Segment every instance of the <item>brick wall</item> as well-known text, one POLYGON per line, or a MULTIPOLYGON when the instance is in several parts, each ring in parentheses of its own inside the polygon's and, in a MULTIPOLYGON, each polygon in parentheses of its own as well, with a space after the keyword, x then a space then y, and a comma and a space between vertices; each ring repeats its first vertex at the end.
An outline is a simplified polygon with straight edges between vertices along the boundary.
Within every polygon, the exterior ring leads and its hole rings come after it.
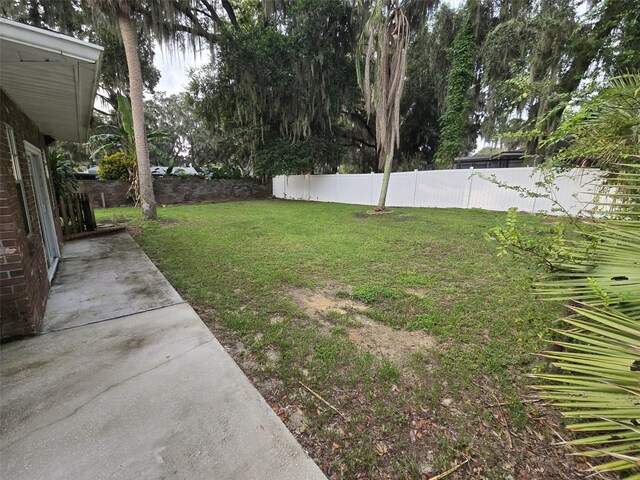
POLYGON ((86 193, 89 197, 94 208, 107 208, 125 205, 132 205, 132 200, 126 197, 130 187, 130 182, 115 180, 85 180, 83 179, 78 181, 78 187, 77 191, 80 193, 86 193))
MULTIPOLYGON (((227 179, 205 180, 195 177, 182 178, 178 177, 162 177, 154 179, 154 190, 157 203, 162 204, 174 204, 194 202, 206 202, 236 199, 252 199, 267 198, 271 196, 271 184, 264 185, 248 179, 236 180, 227 179)), ((100 208, 104 206, 108 208, 131 204, 131 200, 127 198, 129 183, 124 181, 104 180, 79 180, 79 192, 88 194, 95 208, 100 208)))
MULTIPOLYGON (((17 107, 0 88, 0 170, 0 340, 34 334, 40 331, 50 284, 47 275, 47 270, 30 171, 24 147, 24 140, 46 152, 43 136, 37 128, 17 107), (30 219, 31 231, 27 236, 10 158, 10 152, 4 125, 6 123, 13 128, 27 200, 27 209, 30 219)), ((58 230, 58 240, 63 237, 58 230)), ((57 212, 55 204, 52 211, 57 212)))

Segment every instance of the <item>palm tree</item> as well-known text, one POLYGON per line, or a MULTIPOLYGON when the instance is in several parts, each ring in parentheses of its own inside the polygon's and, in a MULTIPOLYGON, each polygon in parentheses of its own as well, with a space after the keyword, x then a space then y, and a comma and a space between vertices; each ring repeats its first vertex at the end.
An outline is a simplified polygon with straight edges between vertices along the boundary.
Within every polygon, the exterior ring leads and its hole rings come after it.
POLYGON ((593 468, 595 472, 613 471, 629 479, 640 480, 640 338, 640 208, 640 74, 627 74, 609 80, 601 92, 582 101, 575 112, 569 113, 557 130, 546 142, 550 144, 569 138, 571 143, 555 157, 562 162, 597 164, 605 175, 602 191, 592 199, 595 210, 603 215, 595 220, 581 222, 582 235, 563 242, 563 259, 543 281, 536 284, 536 293, 551 300, 567 302, 568 315, 554 329, 553 348, 543 354, 556 369, 535 374, 539 381, 535 388, 543 400, 558 408, 567 419, 567 428, 578 435, 565 443, 575 447, 579 453, 598 462, 593 468))
MULTIPOLYGON (((204 25, 195 12, 199 12, 216 25, 223 24, 213 5, 207 0, 135 0, 87 0, 96 7, 109 19, 115 19, 122 38, 129 74, 129 87, 137 164, 139 173, 140 195, 143 218, 149 220, 157 218, 156 206, 148 152, 147 137, 145 132, 143 98, 143 82, 136 30, 136 17, 143 18, 142 26, 159 41, 175 41, 177 32, 189 34, 193 45, 202 38, 210 43, 216 42, 216 36, 206 29, 204 25), (195 8, 195 3, 206 8, 195 8), (176 20, 186 20, 187 24, 176 20)), ((223 0, 223 5, 229 16, 232 24, 235 24, 235 16, 229 1, 223 0)))
POLYGON ((379 168, 384 168, 383 180, 377 210, 384 210, 395 148, 399 148, 400 104, 405 79, 406 65, 406 54, 409 35, 408 21, 399 3, 394 0, 375 0, 371 14, 364 26, 358 46, 358 60, 356 64, 359 84, 364 92, 366 112, 369 116, 375 108, 376 120, 376 147, 379 160, 379 168), (359 60, 364 54, 365 60, 364 73, 359 60), (375 61, 377 69, 371 68, 375 61), (373 71, 373 91, 372 88, 372 69, 373 71))
POLYGON ((143 91, 143 80, 138 48, 138 44, 135 25, 133 19, 134 9, 139 0, 92 0, 92 3, 108 17, 117 19, 117 23, 121 34, 127 62, 129 77, 129 91, 131 99, 131 105, 136 155, 139 176, 140 196, 143 219, 148 220, 157 220, 156 202, 153 187, 144 122, 143 91))
POLYGON ((137 46, 138 45, 136 31, 131 16, 131 12, 123 9, 118 9, 117 17, 126 55, 129 74, 129 85, 131 100, 131 105, 139 180, 141 205, 143 218, 147 220, 157 220, 156 204, 150 167, 147 141, 144 122, 143 91, 143 78, 137 46))
POLYGON ((640 73, 629 73, 610 79, 603 91, 594 97, 586 100, 578 111, 569 115, 541 146, 552 146, 571 137, 569 145, 556 156, 561 160, 575 163, 577 158, 586 166, 595 164, 605 170, 615 169, 615 164, 640 163, 640 73))
POLYGON ((418 24, 424 21, 427 13, 437 2, 430 0, 373 0, 371 11, 365 24, 358 43, 356 67, 359 85, 363 91, 367 116, 375 110, 376 124, 376 147, 379 160, 379 168, 384 168, 383 180, 378 204, 376 210, 381 211, 385 209, 386 200, 395 149, 399 147, 400 105, 406 74, 407 56, 410 28, 408 17, 418 24), (364 56, 364 72, 361 62, 364 56))

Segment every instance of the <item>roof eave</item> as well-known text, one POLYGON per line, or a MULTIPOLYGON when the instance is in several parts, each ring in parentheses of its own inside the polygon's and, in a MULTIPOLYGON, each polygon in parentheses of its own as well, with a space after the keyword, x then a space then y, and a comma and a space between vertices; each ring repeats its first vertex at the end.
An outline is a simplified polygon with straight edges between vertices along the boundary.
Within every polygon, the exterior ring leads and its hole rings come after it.
POLYGON ((104 48, 98 45, 76 39, 72 37, 48 30, 43 29, 6 19, 0 17, 0 23, 2 27, 0 30, 0 39, 4 41, 9 41, 35 47, 41 50, 46 51, 89 63, 95 63, 100 61, 104 48))
MULTIPOLYGON (((55 32, 35 27, 6 19, 0 17, 0 41, 22 46, 57 55, 79 64, 91 65, 93 70, 86 78, 90 79, 90 86, 85 81, 82 91, 79 84, 69 85, 77 99, 81 94, 83 101, 78 103, 76 114, 77 127, 75 135, 67 135, 41 128, 42 133, 47 134, 57 139, 79 142, 83 142, 87 140, 89 132, 89 126, 99 82, 99 75, 102 62, 104 47, 83 41, 55 32), (87 98, 87 90, 91 96, 87 98)), ((32 118, 34 123, 38 123, 37 118, 32 118)))

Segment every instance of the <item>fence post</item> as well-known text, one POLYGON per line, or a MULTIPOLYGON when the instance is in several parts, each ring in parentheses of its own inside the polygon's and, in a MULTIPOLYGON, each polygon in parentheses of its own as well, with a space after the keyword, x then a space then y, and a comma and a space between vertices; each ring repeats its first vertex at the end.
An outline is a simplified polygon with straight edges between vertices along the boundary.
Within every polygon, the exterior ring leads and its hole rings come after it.
POLYGON ((370 182, 370 205, 375 205, 374 194, 374 188, 373 190, 375 174, 372 170, 370 177, 371 181, 370 182))
POLYGON ((86 229, 89 231, 94 231, 97 227, 93 210, 89 198, 87 194, 81 194, 81 200, 83 213, 85 220, 86 229))
POLYGON ((76 215, 74 210, 74 206, 73 195, 68 195, 67 198, 67 202, 69 211, 69 215, 71 220, 71 233, 77 233, 78 231, 78 227, 76 215))
POLYGON ((82 213, 80 205, 80 200, 78 195, 74 194, 72 197, 73 199, 73 203, 74 213, 77 219, 77 226, 78 232, 80 232, 84 231, 84 225, 82 213))
POLYGON ((58 202, 60 213, 61 218, 62 216, 62 228, 63 234, 67 234, 68 233, 69 225, 69 220, 68 218, 65 197, 61 196, 60 196, 58 200, 60 200, 58 202))
MULTIPOLYGON (((534 186, 533 192, 538 193, 540 188, 537 184, 541 181, 543 180, 543 174, 541 170, 537 172, 537 179, 534 178, 534 183, 533 188, 534 186)), ((535 213, 536 209, 535 211, 537 197, 533 197, 532 202, 531 209, 529 213, 535 213)), ((534 160, 534 164, 535 166, 535 162, 534 160)))
POLYGON ((339 171, 336 171, 336 177, 335 198, 335 202, 338 203, 339 203, 339 171))
POLYGON ((417 191, 418 175, 418 169, 415 169, 414 172, 414 180, 413 197, 412 206, 415 207, 416 207, 416 195, 417 191))
POLYGON ((466 204, 464 208, 470 208, 471 195, 472 191, 473 180, 474 172, 474 167, 472 166, 468 169, 472 172, 471 173, 467 179, 466 189, 467 191, 466 200, 466 204))

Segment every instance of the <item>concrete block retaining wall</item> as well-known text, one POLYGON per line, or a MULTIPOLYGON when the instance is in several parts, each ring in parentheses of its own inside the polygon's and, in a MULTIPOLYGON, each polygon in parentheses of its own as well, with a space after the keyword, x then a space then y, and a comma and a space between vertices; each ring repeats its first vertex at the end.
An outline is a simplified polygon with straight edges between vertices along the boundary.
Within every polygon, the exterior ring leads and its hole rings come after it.
MULTIPOLYGON (((256 199, 267 198, 272 195, 271 184, 264 185, 250 179, 224 179, 206 180, 196 177, 178 178, 166 177, 154 178, 154 188, 157 204, 175 204, 197 202, 221 201, 235 199, 256 199)), ((107 208, 133 204, 131 200, 126 196, 130 186, 128 182, 117 180, 79 180, 78 192, 88 194, 95 208, 107 208)))

